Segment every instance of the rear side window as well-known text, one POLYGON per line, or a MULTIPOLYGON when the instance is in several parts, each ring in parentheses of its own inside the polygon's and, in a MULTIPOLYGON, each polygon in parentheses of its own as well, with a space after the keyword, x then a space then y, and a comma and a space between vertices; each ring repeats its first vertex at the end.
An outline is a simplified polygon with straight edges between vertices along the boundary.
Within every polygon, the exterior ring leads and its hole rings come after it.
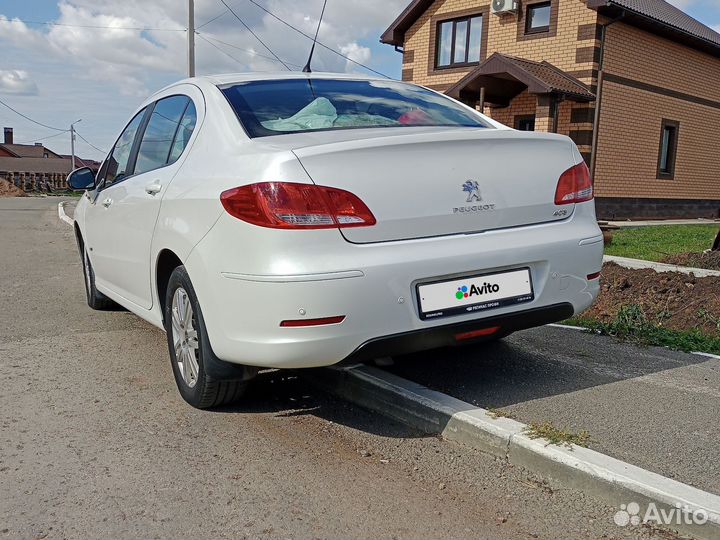
POLYGON ((183 152, 188 143, 196 125, 197 117, 196 110, 193 102, 190 101, 182 118, 171 149, 168 163, 172 163, 178 159, 183 152))
POLYGON ((183 117, 191 101, 187 96, 172 96, 158 101, 155 105, 144 133, 139 147, 134 174, 139 174, 159 168, 168 164, 170 155, 174 145, 175 139, 181 125, 183 117))
POLYGON ((256 81, 236 84, 222 89, 249 135, 253 137, 312 131, 388 127, 398 128, 418 126, 462 126, 476 128, 489 127, 482 119, 453 100, 420 87, 395 81, 373 80, 368 81, 321 79, 303 79, 256 81))

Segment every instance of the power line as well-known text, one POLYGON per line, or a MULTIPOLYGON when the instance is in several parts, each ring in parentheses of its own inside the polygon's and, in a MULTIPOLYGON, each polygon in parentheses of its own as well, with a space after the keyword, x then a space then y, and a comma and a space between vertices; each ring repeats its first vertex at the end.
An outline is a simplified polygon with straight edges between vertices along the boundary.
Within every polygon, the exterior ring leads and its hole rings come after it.
POLYGON ((1 100, 0 99, 0 104, 4 106, 29 121, 47 129, 64 132, 68 131, 67 129, 59 128, 47 125, 33 119, 22 113, 18 111, 1 100))
POLYGON ((264 43, 261 39, 237 14, 226 2, 225 0, 219 0, 235 17, 274 57, 289 71, 292 69, 276 55, 269 46, 264 43))
POLYGON ((203 27, 208 25, 218 19, 222 17, 229 12, 226 8, 224 11, 216 16, 197 27, 196 30, 198 30, 203 27))
POLYGON ((208 39, 204 37, 204 35, 200 33, 197 33, 198 37, 199 37, 213 47, 239 64, 243 65, 244 67, 245 63, 236 58, 225 51, 216 45, 208 39))
POLYGON ((106 154, 108 152, 107 151, 100 148, 99 148, 90 142, 85 138, 75 129, 75 134, 82 140, 87 144, 96 150, 102 153, 102 154, 106 154))
POLYGON ((180 32, 184 32, 188 29, 182 28, 156 28, 134 27, 109 26, 99 25, 83 25, 60 23, 55 22, 31 21, 16 18, 12 19, 6 18, 0 18, 0 22, 9 23, 18 23, 18 22, 31 25, 40 25, 66 27, 81 28, 104 29, 137 30, 135 31, 157 31, 180 32))
MULTIPOLYGON (((313 39, 313 37, 289 23, 254 0, 247 0, 277 20, 298 33, 311 40, 313 39)), ((324 48, 369 71, 389 79, 393 78, 353 59, 330 47, 318 41, 317 44, 324 48)))
POLYGON ((27 144, 40 142, 49 139, 62 135, 63 135, 71 130, 66 130, 63 132, 55 133, 55 134, 47 136, 42 138, 15 143, 16 144, 23 145, 27 144))
MULTIPOLYGON (((216 45, 211 41, 203 36, 202 34, 198 33, 197 35, 206 42, 214 48, 223 54, 239 64, 246 67, 246 64, 225 51, 221 48, 216 45)), ((261 70, 253 70, 256 71, 265 72, 267 71, 261 70)), ((212 41, 217 41, 216 39, 212 41)), ((268 59, 272 58, 267 57, 268 59)))
MULTIPOLYGON (((212 40, 213 42, 222 44, 250 55, 255 56, 272 61, 277 62, 278 60, 272 57, 264 55, 250 49, 246 49, 226 42, 219 39, 215 36, 211 34, 196 32, 197 35, 202 37, 202 35, 206 36, 206 40, 212 40)), ((299 68, 303 66, 286 61, 283 61, 285 64, 299 68)))

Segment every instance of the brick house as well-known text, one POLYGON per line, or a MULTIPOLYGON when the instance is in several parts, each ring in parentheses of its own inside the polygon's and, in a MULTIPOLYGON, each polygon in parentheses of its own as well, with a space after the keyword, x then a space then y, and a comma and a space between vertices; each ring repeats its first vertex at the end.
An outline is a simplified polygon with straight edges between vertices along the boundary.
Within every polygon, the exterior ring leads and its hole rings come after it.
POLYGON ((577 143, 591 170, 595 183, 598 215, 602 218, 673 217, 719 217, 720 204, 720 35, 663 0, 487 0, 413 0, 380 38, 383 43, 394 45, 403 55, 402 78, 445 93, 479 109, 491 117, 516 129, 558 132, 569 136, 577 143))
MULTIPOLYGON (((5 127, 4 132, 4 138, 0 146, 0 179, 5 179, 26 190, 38 190, 49 187, 53 189, 66 189, 65 179, 72 169, 72 157, 67 155, 57 154, 40 143, 31 144, 15 144, 13 138, 13 129, 5 127)), ((75 161, 75 167, 87 166, 96 171, 99 169, 100 163, 93 160, 82 159, 76 156, 75 161)))

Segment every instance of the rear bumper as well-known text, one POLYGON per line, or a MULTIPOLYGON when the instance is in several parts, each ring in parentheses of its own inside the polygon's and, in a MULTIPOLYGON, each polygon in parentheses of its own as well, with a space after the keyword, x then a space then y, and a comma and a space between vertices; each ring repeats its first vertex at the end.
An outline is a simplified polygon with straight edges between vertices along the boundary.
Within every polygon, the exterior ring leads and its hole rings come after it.
POLYGON ((564 320, 572 316, 575 311, 571 303, 562 303, 555 305, 531 309, 504 315, 486 317, 481 320, 450 324, 445 326, 413 331, 372 339, 364 343, 340 363, 347 364, 362 362, 385 356, 393 356, 423 351, 437 348, 491 340, 496 336, 564 320), (459 334, 492 327, 499 327, 498 333, 466 341, 460 341, 455 337, 459 334))
POLYGON ((599 292, 598 279, 587 281, 587 276, 602 269, 603 239, 595 221, 592 204, 577 204, 575 214, 562 222, 475 234, 358 246, 344 241, 337 230, 286 232, 254 227, 224 215, 190 255, 185 263, 199 299, 214 353, 224 361, 263 367, 296 368, 336 365, 339 361, 390 355, 448 345, 458 328, 475 329, 495 325, 492 321, 502 320, 502 332, 528 328, 563 319, 589 308, 599 292), (428 320, 420 319, 416 291, 416 284, 519 268, 530 267, 535 298, 529 303, 428 320), (323 326, 286 328, 280 326, 281 321, 333 317, 346 316, 342 323, 323 326))

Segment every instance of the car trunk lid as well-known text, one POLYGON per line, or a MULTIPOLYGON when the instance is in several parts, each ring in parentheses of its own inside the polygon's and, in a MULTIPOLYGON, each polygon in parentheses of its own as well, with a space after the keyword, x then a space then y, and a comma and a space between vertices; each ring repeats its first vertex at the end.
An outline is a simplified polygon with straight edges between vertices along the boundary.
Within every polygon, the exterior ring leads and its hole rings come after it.
POLYGON ((375 226, 342 229, 343 236, 352 243, 367 243, 421 238, 434 236, 475 233, 489 230, 549 222, 563 219, 572 212, 573 205, 555 206, 554 198, 558 180, 562 173, 575 164, 572 145, 567 138, 554 135, 490 129, 461 129, 439 132, 424 132, 330 142, 295 148, 294 152, 315 184, 345 189, 360 197, 375 215, 377 222, 375 226))

